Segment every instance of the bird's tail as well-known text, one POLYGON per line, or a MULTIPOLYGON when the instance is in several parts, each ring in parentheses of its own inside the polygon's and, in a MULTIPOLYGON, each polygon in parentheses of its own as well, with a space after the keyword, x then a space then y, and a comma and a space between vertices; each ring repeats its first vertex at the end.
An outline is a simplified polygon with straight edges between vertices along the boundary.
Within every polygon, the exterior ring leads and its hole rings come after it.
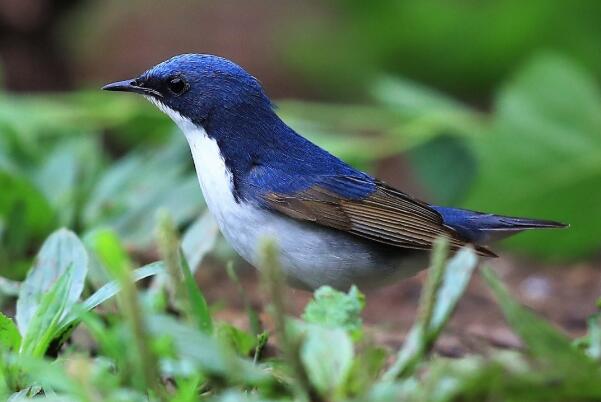
POLYGON ((557 228, 564 228, 569 225, 554 221, 505 216, 497 215, 462 209, 454 208, 433 206, 434 209, 441 214, 445 225, 449 226, 465 238, 470 241, 478 245, 485 245, 528 229, 557 228))

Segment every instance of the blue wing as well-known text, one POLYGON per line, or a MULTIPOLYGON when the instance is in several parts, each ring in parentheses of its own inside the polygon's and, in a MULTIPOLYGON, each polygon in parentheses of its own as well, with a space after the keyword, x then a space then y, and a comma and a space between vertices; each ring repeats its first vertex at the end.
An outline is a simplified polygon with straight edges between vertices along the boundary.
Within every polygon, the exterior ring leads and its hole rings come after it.
MULTIPOLYGON (((441 215, 425 203, 415 199, 404 193, 395 189, 360 172, 349 174, 327 174, 308 176, 287 175, 274 181, 272 173, 269 180, 258 180, 262 175, 255 175, 255 198, 262 206, 279 212, 292 218, 317 224, 346 232, 377 242, 397 247, 428 250, 432 248, 433 242, 442 235, 448 238, 453 249, 458 249, 470 242, 444 222, 441 215)), ((492 252, 482 247, 476 247, 480 254, 494 256, 492 252)))
POLYGON ((321 149, 308 157, 290 154, 290 159, 276 158, 268 165, 262 165, 250 171, 243 181, 245 195, 263 207, 279 212, 292 218, 325 226, 378 242, 402 248, 430 249, 435 239, 441 236, 448 237, 453 250, 472 243, 480 254, 490 256, 495 254, 481 245, 528 228, 560 227, 565 225, 554 222, 500 216, 453 208, 431 206, 383 183, 362 172, 358 171, 321 149))
POLYGON ((446 225, 450 226, 465 238, 474 243, 481 244, 488 244, 528 229, 557 228, 568 227, 565 224, 553 221, 496 215, 492 214, 456 208, 433 206, 431 207, 441 214, 446 225))

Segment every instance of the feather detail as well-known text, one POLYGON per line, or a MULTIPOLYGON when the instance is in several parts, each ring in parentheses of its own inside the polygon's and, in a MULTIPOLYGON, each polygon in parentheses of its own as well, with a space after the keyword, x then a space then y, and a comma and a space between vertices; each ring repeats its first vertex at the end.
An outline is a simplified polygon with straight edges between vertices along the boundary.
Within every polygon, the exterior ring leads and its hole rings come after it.
MULTIPOLYGON (((452 229, 445 225, 441 215, 425 203, 414 198, 379 181, 375 181, 375 190, 368 196, 361 199, 344 198, 322 185, 317 185, 293 194, 267 193, 264 198, 268 206, 294 219, 309 221, 346 232, 381 243, 397 247, 430 250, 435 239, 441 236, 448 237, 452 250, 456 250, 471 242, 452 229)), ((490 250, 481 246, 475 246, 479 255, 496 256, 490 250)), ((348 179, 350 186, 360 178, 354 177, 336 176, 337 185, 341 180, 348 179)))

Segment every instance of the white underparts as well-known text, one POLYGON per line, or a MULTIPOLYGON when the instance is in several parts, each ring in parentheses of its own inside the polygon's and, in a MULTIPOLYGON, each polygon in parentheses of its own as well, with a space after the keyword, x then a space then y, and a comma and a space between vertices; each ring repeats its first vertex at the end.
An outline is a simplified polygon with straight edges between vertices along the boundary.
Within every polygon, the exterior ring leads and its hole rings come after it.
POLYGON ((203 127, 197 125, 174 110, 152 97, 146 97, 173 120, 185 135, 191 150, 200 186, 207 205, 217 220, 222 222, 228 219, 228 214, 238 207, 232 191, 233 187, 232 174, 226 166, 216 141, 208 136, 203 127))
POLYGON ((280 262, 289 279, 296 286, 313 289, 326 284, 343 289, 355 282, 360 285, 381 282, 392 274, 407 276, 415 273, 416 269, 412 266, 402 268, 398 262, 375 253, 373 248, 351 235, 309 223, 300 222, 273 212, 257 207, 251 203, 236 200, 233 193, 232 173, 227 167, 216 141, 208 136, 204 129, 152 97, 146 97, 173 120, 184 133, 190 147, 201 189, 208 207, 215 218, 225 238, 242 257, 255 266, 260 267, 260 257, 258 251, 263 240, 269 238, 276 240, 280 251, 280 262))

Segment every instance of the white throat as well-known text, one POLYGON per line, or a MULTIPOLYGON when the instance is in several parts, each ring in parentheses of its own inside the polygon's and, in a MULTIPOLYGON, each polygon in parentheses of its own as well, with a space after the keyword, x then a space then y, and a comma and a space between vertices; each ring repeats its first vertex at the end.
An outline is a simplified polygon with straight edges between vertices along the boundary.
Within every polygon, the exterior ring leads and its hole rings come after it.
POLYGON ((203 127, 195 124, 189 119, 152 97, 146 97, 172 119, 184 134, 191 150, 197 175, 201 189, 207 205, 221 226, 233 209, 237 209, 237 203, 233 194, 233 183, 231 171, 226 166, 218 145, 216 141, 208 136, 203 127))

